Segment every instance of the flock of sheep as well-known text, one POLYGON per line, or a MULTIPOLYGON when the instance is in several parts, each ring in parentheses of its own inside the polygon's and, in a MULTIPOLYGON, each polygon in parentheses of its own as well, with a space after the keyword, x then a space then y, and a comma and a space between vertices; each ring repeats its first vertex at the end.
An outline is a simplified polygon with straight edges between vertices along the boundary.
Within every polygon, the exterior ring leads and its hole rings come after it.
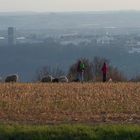
POLYGON ((40 82, 69 82, 68 78, 65 76, 61 76, 57 78, 52 77, 54 76, 49 75, 47 76, 42 78, 40 82))
MULTIPOLYGON (((49 75, 44 77, 38 82, 44 82, 42 83, 47 82, 45 83, 50 82, 54 82, 52 83, 56 82, 55 83, 63 82, 68 83, 69 81, 67 77, 65 76, 61 76, 57 78, 52 77, 54 76, 49 75)), ((7 76, 4 80, 4 82, 9 83, 10 82, 14 83, 15 82, 19 82, 19 76, 16 74, 11 75, 7 76)), ((108 82, 112 82, 112 81, 111 77, 108 81, 108 82)), ((79 82, 76 80, 72 81, 75 82, 79 82)), ((2 78, 0 78, 0 81, 2 81, 2 78)))
MULTIPOLYGON (((54 76, 49 75, 44 77, 39 81, 42 82, 58 82, 56 83, 61 82, 68 82, 69 81, 67 77, 65 76, 61 76, 57 78, 52 77, 54 76)), ((19 82, 19 76, 16 74, 11 75, 7 76, 4 80, 4 82, 8 83, 9 82, 19 82)), ((1 78, 1 80, 2 80, 2 79, 1 78)))

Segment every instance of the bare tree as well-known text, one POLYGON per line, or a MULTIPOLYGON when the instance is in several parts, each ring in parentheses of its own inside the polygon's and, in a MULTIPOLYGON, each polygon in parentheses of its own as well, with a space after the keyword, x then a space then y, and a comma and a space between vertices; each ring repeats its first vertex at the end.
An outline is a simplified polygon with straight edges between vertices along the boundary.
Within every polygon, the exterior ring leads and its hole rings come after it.
POLYGON ((127 81, 127 79, 125 75, 120 71, 119 72, 118 68, 111 66, 109 66, 108 78, 114 79, 112 80, 115 81, 119 81, 117 82, 127 81))
POLYGON ((138 75, 130 79, 130 82, 140 82, 140 75, 138 75))
POLYGON ((115 67, 111 65, 109 60, 105 58, 97 57, 95 57, 92 63, 93 63, 93 65, 94 77, 95 81, 101 81, 102 79, 102 71, 101 71, 104 61, 107 65, 108 69, 107 76, 107 80, 111 79, 110 78, 114 81, 127 81, 127 79, 123 73, 115 67))
POLYGON ((84 81, 89 81, 93 80, 93 69, 91 68, 93 68, 92 64, 89 60, 85 58, 80 58, 82 59, 78 59, 73 65, 71 65, 68 73, 68 77, 70 81, 76 80, 77 78, 77 68, 79 60, 81 60, 85 65, 84 77, 84 81))
POLYGON ((113 81, 126 81, 127 79, 122 72, 117 69, 117 68, 112 66, 110 63, 110 61, 105 58, 98 57, 94 57, 93 61, 90 62, 88 59, 84 58, 78 59, 70 68, 68 73, 68 77, 70 81, 74 81, 72 80, 76 79, 77 75, 77 69, 78 61, 81 60, 83 61, 86 67, 85 69, 84 76, 84 80, 87 81, 102 81, 102 72, 101 70, 104 62, 106 62, 107 66, 108 66, 107 79, 108 81, 110 77, 113 81))

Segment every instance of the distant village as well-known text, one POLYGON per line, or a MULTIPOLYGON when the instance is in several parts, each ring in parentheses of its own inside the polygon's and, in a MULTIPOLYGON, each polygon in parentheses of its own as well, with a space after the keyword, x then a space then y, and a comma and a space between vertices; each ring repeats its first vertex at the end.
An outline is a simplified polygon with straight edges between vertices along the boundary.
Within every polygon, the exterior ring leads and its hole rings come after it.
POLYGON ((42 34, 38 31, 39 32, 29 32, 29 33, 25 31, 25 34, 24 31, 17 30, 16 27, 8 27, 8 28, 2 31, 1 30, 0 39, 0 46, 16 46, 22 44, 45 44, 49 42, 53 42, 58 43, 62 45, 75 45, 79 47, 82 47, 83 45, 90 46, 95 47, 93 46, 106 47, 116 47, 121 46, 125 47, 129 49, 129 53, 136 53, 134 52, 140 53, 140 34, 138 33, 132 34, 134 33, 128 33, 127 35, 126 31, 124 34, 115 34, 115 30, 117 31, 118 30, 112 27, 114 30, 113 32, 109 32, 108 30, 104 30, 97 33, 96 32, 92 34, 86 34, 79 32, 63 33, 51 34, 47 34, 47 30, 46 33, 42 34))

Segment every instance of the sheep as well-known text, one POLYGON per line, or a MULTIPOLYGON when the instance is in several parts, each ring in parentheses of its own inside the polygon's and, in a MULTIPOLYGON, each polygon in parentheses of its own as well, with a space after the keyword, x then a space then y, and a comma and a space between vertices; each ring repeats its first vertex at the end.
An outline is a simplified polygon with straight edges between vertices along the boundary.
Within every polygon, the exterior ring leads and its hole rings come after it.
POLYGON ((41 82, 52 82, 54 78, 50 75, 46 76, 41 79, 41 82))
POLYGON ((68 79, 66 76, 61 76, 58 78, 59 82, 67 82, 67 84, 69 80, 68 79))
POLYGON ((58 83, 59 81, 59 79, 57 78, 55 78, 51 81, 54 83, 58 83))
POLYGON ((61 76, 57 78, 55 78, 50 75, 47 76, 42 78, 41 81, 42 82, 51 82, 55 83, 64 82, 68 82, 68 78, 65 76, 61 76))
POLYGON ((20 77, 16 74, 12 74, 14 75, 10 75, 5 78, 5 82, 18 82, 19 78, 20 77))

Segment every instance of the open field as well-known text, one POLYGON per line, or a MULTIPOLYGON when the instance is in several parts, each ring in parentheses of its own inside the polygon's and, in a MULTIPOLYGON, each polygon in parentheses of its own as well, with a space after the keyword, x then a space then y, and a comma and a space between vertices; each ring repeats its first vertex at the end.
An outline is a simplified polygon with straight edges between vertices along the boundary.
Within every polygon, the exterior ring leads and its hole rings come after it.
POLYGON ((0 121, 5 123, 16 122, 22 124, 44 124, 81 123, 91 124, 104 123, 140 123, 140 83, 88 83, 80 84, 82 83, 54 84, 21 84, 0 84, 0 121))

